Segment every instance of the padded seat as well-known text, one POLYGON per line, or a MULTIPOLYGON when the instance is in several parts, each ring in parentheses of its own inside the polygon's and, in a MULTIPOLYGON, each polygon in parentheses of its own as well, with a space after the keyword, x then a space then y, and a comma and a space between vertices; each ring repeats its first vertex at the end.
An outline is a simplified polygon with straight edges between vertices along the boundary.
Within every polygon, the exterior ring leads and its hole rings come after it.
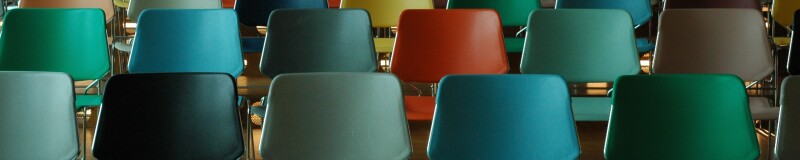
POLYGON ((434 113, 435 108, 429 106, 435 106, 435 102, 436 98, 432 96, 404 96, 405 105, 407 112, 406 113, 407 119, 412 120, 423 120, 430 119, 434 113))
POLYGON ((75 100, 75 104, 76 108, 79 109, 83 107, 98 106, 101 104, 103 97, 102 95, 76 95, 75 100))
POLYGON ((523 38, 518 38, 512 37, 510 38, 504 38, 505 46, 507 54, 508 53, 517 53, 517 54, 521 53, 524 47, 524 43, 525 39, 523 38))
MULTIPOLYGON (((610 97, 572 97, 572 103, 574 116, 576 121, 608 121, 612 102, 610 97)), ((753 119, 768 120, 777 119, 779 108, 774 107, 770 104, 770 100, 764 97, 749 97, 749 104, 751 113, 753 119)))
POLYGON ((394 46, 395 38, 374 38, 375 50, 379 53, 385 53, 392 52, 394 48, 394 46))

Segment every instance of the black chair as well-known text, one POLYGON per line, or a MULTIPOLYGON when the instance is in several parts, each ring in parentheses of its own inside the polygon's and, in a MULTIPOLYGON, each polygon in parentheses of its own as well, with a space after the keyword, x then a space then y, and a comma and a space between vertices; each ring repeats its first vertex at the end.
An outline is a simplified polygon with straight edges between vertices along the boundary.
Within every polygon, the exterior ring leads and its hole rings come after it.
MULTIPOLYGON (((791 43, 789 49, 789 53, 787 63, 787 71, 792 75, 800 75, 800 53, 795 53, 800 51, 797 47, 800 47, 800 37, 796 36, 792 33, 791 39, 791 43)), ((792 30, 797 30, 797 26, 800 25, 800 21, 794 21, 793 27, 796 28, 792 30)), ((800 18, 800 10, 799 10, 795 12, 794 19, 796 19, 800 18)))
POLYGON ((242 131, 237 110, 237 94, 233 77, 225 73, 158 73, 154 74, 125 74, 113 76, 107 83, 103 103, 101 107, 93 148, 94 155, 99 159, 211 159, 215 160, 230 159, 237 159, 243 156, 244 147, 242 131))

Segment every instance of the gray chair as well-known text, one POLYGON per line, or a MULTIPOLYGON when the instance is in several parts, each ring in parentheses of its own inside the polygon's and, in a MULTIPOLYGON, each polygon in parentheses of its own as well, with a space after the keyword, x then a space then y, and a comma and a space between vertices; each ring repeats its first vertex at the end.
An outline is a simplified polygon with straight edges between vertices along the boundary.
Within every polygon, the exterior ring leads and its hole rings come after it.
POLYGON ((800 152, 796 152, 800 149, 800 130, 800 99, 794 98, 800 96, 800 76, 789 76, 783 82, 781 92, 780 113, 778 123, 777 137, 775 149, 775 159, 800 159, 800 152))
POLYGON ((294 73, 278 75, 272 82, 268 99, 268 104, 261 142, 260 153, 264 159, 377 159, 383 160, 398 159, 408 159, 411 153, 411 147, 400 85, 400 81, 393 75, 380 73, 294 73))
POLYGON ((0 71, 0 109, 0 159, 37 159, 60 160, 75 159, 79 154, 79 141, 75 115, 73 83, 69 75, 59 72, 34 72, 0 71))

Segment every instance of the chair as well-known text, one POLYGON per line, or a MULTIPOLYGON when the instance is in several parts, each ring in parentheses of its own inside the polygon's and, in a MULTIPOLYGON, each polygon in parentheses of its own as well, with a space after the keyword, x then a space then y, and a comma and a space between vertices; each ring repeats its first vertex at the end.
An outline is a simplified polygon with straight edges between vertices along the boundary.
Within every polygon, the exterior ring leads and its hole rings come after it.
POLYGON ((176 72, 214 72, 227 73, 234 77, 238 77, 242 72, 244 67, 239 40, 238 25, 235 12, 231 10, 219 9, 149 9, 141 14, 138 24, 130 59, 129 68, 129 73, 153 73, 176 72))
POLYGON ((221 0, 223 8, 233 8, 235 5, 235 1, 237 0, 221 0))
POLYGON ((377 68, 376 55, 372 40, 369 16, 366 11, 358 9, 280 9, 273 12, 267 28, 269 33, 266 38, 260 68, 261 72, 271 78, 286 73, 313 72, 374 72, 377 68))
MULTIPOLYGON (((762 16, 760 11, 749 9, 669 9, 662 13, 651 72, 655 74, 681 74, 685 73, 700 74, 734 74, 746 81, 759 81, 772 74, 774 70, 770 48, 762 16)), ((749 101, 754 119, 777 119, 778 108, 772 106, 766 97, 751 97, 749 101)))
POLYGON ((780 25, 785 27, 787 29, 792 29, 791 25, 793 24, 794 12, 795 14, 796 10, 800 9, 800 1, 792 0, 773 0, 772 5, 772 10, 771 14, 775 22, 776 22, 780 25))
MULTIPOLYGON (((219 0, 132 0, 128 6, 127 11, 127 16, 129 20, 134 22, 138 22, 141 13, 148 9, 222 9, 222 2, 219 0)), ((118 41, 114 43, 114 47, 119 50, 126 52, 131 53, 132 45, 123 41, 118 41)), ((190 27, 196 27, 195 25, 190 27)))
POLYGON ((679 9, 702 8, 732 8, 751 9, 755 9, 761 11, 762 6, 760 0, 665 0, 664 9, 679 9))
MULTIPOLYGON (((109 71, 109 61, 104 19, 102 10, 98 9, 43 9, 21 8, 8 11, 2 26, 3 33, 0 37, 0 71, 39 71, 62 72, 68 73, 75 81, 95 80, 86 90, 95 86, 109 71), (63 24, 59 27, 54 27, 45 24, 63 24), (40 37, 49 37, 44 39, 40 37)), ((83 95, 76 95, 75 107, 100 106, 102 95, 87 95, 85 91, 83 95)))
POLYGON ((605 159, 757 159, 760 153, 759 146, 750 114, 747 97, 742 81, 736 75, 673 75, 656 75, 624 76, 618 79, 613 94, 613 106, 605 146, 605 159))
MULTIPOLYGON (((401 15, 396 43, 391 59, 390 70, 402 80, 408 82, 437 83, 443 77, 450 74, 505 74, 509 69, 503 42, 502 29, 498 15, 495 11, 487 9, 458 9, 454 10, 407 10, 401 15)), ((405 97, 408 120, 432 120, 435 103, 435 97, 431 96, 411 95, 405 97)))
POLYGON ((380 159, 390 160, 409 159, 411 152, 411 145, 407 123, 403 109, 402 93, 399 80, 391 74, 375 73, 295 73, 280 75, 273 80, 268 97, 268 109, 266 118, 264 122, 260 149, 263 159, 380 159))
POLYGON ((437 99, 437 107, 432 126, 428 151, 428 155, 432 160, 441 159, 578 159, 580 150, 572 113, 567 85, 563 79, 557 75, 451 75, 442 79, 437 99))
POLYGON ((0 93, 0 131, 0 141, 4 142, 0 144, 0 159, 58 159, 63 160, 76 159, 80 151, 74 105, 74 88, 70 76, 64 73, 52 72, 28 72, 0 71, 0 93))
MULTIPOLYGON (((328 8, 327 4, 327 0, 238 0, 234 8, 235 9, 241 24, 248 27, 250 29, 242 29, 243 33, 248 33, 246 31, 257 33, 256 26, 266 26, 272 12, 277 9, 288 9, 293 8, 298 9, 302 8, 307 9, 324 9, 328 8)), ((263 50, 264 38, 259 34, 253 36, 249 35, 243 36, 242 41, 242 47, 244 52, 260 52, 263 50)))
MULTIPOLYGON (((503 26, 506 27, 527 26, 528 22, 528 16, 530 12, 542 8, 539 0, 517 0, 509 1, 487 0, 448 0, 447 9, 483 8, 487 8, 496 10, 500 16, 503 26)), ((524 38, 504 38, 505 47, 507 52, 517 53, 522 52, 524 43, 524 38)))
MULTIPOLYGON (((637 28, 648 23, 653 15, 651 7, 650 0, 617 0, 613 1, 605 0, 559 0, 555 7, 557 9, 620 9, 628 11, 633 20, 634 28, 637 28)), ((641 53, 653 50, 655 46, 654 44, 650 42, 649 38, 636 38, 638 52, 641 53)))
MULTIPOLYGON (((384 29, 398 26, 401 13, 405 10, 410 9, 434 9, 433 2, 430 0, 382 0, 378 1, 374 0, 342 0, 340 8, 361 8, 367 10, 370 14, 372 25, 375 28, 384 29)), ((376 51, 382 53, 392 52, 395 42, 395 38, 390 35, 377 35, 374 40, 376 51)))
POLYGON ((152 74, 123 74, 113 76, 106 85, 105 97, 100 112, 92 150, 97 159, 212 159, 217 160, 224 159, 236 159, 242 157, 244 148, 243 138, 236 105, 237 96, 234 78, 228 74, 222 73, 156 73, 152 74))
MULTIPOLYGON (((629 14, 625 10, 605 9, 558 9, 554 10, 535 10, 530 15, 530 22, 521 64, 521 74, 554 74, 561 75, 568 83, 607 82, 614 82, 619 76, 639 74, 640 69, 632 21, 629 14), (605 25, 595 25, 601 22, 605 25)), ((572 103, 576 121, 607 121, 611 104, 611 97, 572 97, 572 103)))
POLYGON ((19 0, 19 8, 99 8, 103 10, 105 15, 106 22, 112 21, 111 20, 114 16, 114 10, 112 1, 108 0, 60 0, 56 1, 50 0, 19 0))
MULTIPOLYGON (((787 71, 792 75, 796 75, 800 74, 800 56, 800 48, 796 48, 800 46, 800 35, 796 36, 793 33, 791 36, 791 43, 790 43, 787 61, 787 71)), ((795 17, 800 17, 800 12, 795 12, 795 17)), ((792 26, 798 26, 800 23, 800 21, 796 21, 794 25, 792 26)))
POLYGON ((780 100, 780 116, 778 122, 777 138, 775 146, 775 151, 774 153, 775 159, 797 159, 800 155, 797 151, 800 143, 800 139, 798 139, 798 122, 800 122, 798 115, 798 107, 800 103, 796 97, 800 94, 800 77, 796 76, 790 76, 783 80, 781 89, 780 100))
POLYGON ((328 7, 331 8, 339 8, 340 6, 341 0, 327 0, 328 2, 328 7))

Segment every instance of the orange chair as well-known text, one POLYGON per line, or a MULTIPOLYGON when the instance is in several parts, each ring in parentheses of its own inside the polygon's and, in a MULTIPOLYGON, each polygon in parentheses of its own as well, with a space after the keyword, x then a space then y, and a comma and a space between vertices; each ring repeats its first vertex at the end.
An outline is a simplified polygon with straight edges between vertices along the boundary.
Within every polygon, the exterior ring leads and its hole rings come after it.
POLYGON ((235 4, 235 0, 221 0, 222 2, 223 9, 224 8, 233 8, 235 4))
POLYGON ((328 0, 328 7, 331 8, 339 8, 340 6, 341 0, 328 0))
MULTIPOLYGON (((494 10, 482 9, 427 10, 419 10, 413 9, 404 11, 400 17, 397 37, 391 60, 390 71, 403 81, 427 83, 438 83, 442 77, 451 74, 505 74, 509 69, 505 51, 501 24, 498 15, 494 10)), ((431 96, 404 96, 408 120, 432 120, 435 103, 435 97, 431 96)))

